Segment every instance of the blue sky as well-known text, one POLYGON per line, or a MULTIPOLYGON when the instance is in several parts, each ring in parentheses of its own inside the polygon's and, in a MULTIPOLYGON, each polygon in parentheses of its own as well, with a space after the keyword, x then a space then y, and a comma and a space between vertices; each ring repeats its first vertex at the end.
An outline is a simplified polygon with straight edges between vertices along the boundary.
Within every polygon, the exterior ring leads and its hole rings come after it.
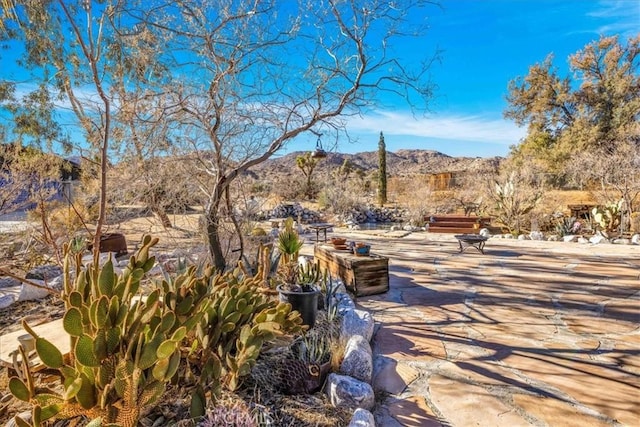
MULTIPOLYGON (((601 35, 620 35, 622 42, 640 31, 640 0, 442 0, 441 8, 434 6, 427 15, 415 19, 427 19, 430 27, 425 37, 403 46, 407 56, 416 50, 441 51, 441 61, 433 65, 431 71, 433 82, 438 86, 427 116, 413 114, 400 99, 394 105, 365 116, 350 119, 347 128, 351 136, 359 139, 355 144, 339 140, 337 151, 350 153, 376 150, 380 131, 384 132, 386 146, 389 151, 408 148, 436 150, 452 156, 506 156, 510 145, 516 144, 526 134, 526 130, 502 118, 508 82, 518 76, 526 75, 530 65, 543 61, 550 52, 554 54, 554 64, 563 76, 568 74, 567 58, 601 35)), ((306 148, 296 142, 287 147, 291 151, 306 148)))
MULTIPOLYGON (((381 96, 381 107, 364 115, 347 118, 347 132, 353 141, 341 136, 336 143, 327 136, 322 140, 326 149, 347 153, 376 150, 380 131, 384 132, 387 149, 392 152, 401 149, 423 149, 439 151, 452 156, 507 156, 510 147, 526 135, 526 130, 503 118, 508 82, 516 77, 526 75, 530 66, 543 60, 552 52, 555 57, 554 63, 562 76, 568 74, 567 57, 603 35, 619 35, 623 42, 640 31, 640 0, 440 0, 440 6, 434 5, 423 10, 425 14, 412 17, 430 28, 421 39, 404 39, 404 44, 393 47, 405 61, 413 61, 418 51, 424 57, 440 51, 439 60, 432 65, 430 72, 436 89, 427 114, 412 111, 404 100, 381 96)), ((311 150, 315 145, 316 137, 310 134, 289 143, 283 152, 311 150)), ((0 69, 1 76, 20 81, 9 69, 0 69)), ((3 62, 11 60, 17 52, 3 51, 3 62)))

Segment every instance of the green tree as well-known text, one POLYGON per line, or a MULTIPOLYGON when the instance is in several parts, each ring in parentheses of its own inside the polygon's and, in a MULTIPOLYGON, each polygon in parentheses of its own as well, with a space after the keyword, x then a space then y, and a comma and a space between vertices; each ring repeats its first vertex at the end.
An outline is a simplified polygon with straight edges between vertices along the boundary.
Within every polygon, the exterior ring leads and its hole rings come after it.
POLYGON ((305 192, 308 198, 311 199, 315 196, 315 189, 312 182, 312 175, 314 171, 319 163, 320 159, 313 157, 311 152, 308 152, 303 155, 296 157, 296 163, 297 167, 301 170, 306 179, 306 184, 305 192))
POLYGON ((378 202, 382 207, 387 201, 387 180, 386 157, 386 147, 383 132, 380 132, 380 136, 378 146, 378 161, 379 165, 378 182, 378 202))
POLYGON ((557 183, 562 183, 566 178, 565 162, 581 153, 598 151, 604 153, 613 153, 621 146, 633 141, 636 145, 640 139, 637 124, 640 114, 640 79, 638 72, 640 45, 640 36, 631 37, 625 46, 619 43, 618 36, 601 38, 589 44, 582 50, 569 57, 570 72, 575 78, 559 76, 551 55, 540 64, 533 65, 525 77, 519 77, 509 83, 508 106, 504 113, 505 117, 512 119, 519 125, 528 125, 528 133, 523 142, 512 148, 512 155, 530 161, 549 175, 557 183))

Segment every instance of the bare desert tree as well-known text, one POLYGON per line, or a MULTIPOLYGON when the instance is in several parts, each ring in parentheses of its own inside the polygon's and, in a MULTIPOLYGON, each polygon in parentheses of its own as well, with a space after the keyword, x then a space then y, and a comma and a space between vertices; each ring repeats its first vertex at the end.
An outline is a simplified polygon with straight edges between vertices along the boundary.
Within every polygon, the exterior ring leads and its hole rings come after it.
POLYGON ((100 183, 99 211, 94 236, 95 255, 97 256, 102 228, 105 220, 107 189, 107 173, 112 127, 113 98, 109 92, 109 83, 113 65, 105 54, 105 46, 115 40, 108 37, 110 21, 117 12, 116 3, 100 4, 89 1, 71 2, 60 0, 45 3, 36 1, 26 2, 10 0, 2 3, 2 37, 20 45, 24 48, 24 57, 16 66, 22 66, 23 71, 31 71, 30 80, 40 82, 60 101, 67 103, 73 114, 69 114, 69 120, 73 117, 90 149, 87 157, 98 164, 100 183))
POLYGON ((243 0, 211 0, 199 2, 191 1, 141 3, 130 10, 133 17, 155 32, 157 39, 163 41, 163 62, 169 64, 174 76, 174 83, 165 87, 170 104, 175 106, 175 118, 180 124, 180 139, 184 149, 198 154, 200 172, 194 176, 207 200, 205 217, 209 248, 216 268, 226 268, 221 231, 225 198, 236 179, 252 167, 263 162, 283 148, 285 144, 308 131, 323 132, 340 129, 345 114, 356 114, 371 106, 379 91, 388 91, 414 105, 423 105, 432 95, 427 73, 429 58, 414 58, 413 64, 401 64, 392 54, 392 46, 403 36, 420 34, 423 28, 412 28, 405 18, 410 14, 425 13, 423 7, 430 2, 411 0, 396 2, 376 1, 353 2, 340 0, 291 2, 243 0))
MULTIPOLYGON (((581 187, 590 189, 596 198, 603 206, 621 199, 625 202, 623 206, 623 214, 627 215, 640 209, 640 142, 628 141, 630 142, 619 144, 611 150, 595 150, 591 152, 584 152, 577 155, 568 163, 567 168, 575 183, 581 187)), ((637 122, 635 126, 640 126, 637 122)))

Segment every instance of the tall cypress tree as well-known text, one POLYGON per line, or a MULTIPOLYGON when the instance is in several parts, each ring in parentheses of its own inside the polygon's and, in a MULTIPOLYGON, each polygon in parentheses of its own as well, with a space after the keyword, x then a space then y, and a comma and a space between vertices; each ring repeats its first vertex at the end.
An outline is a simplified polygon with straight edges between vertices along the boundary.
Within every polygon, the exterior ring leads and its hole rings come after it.
POLYGON ((386 160, 386 147, 383 134, 381 130, 380 137, 378 147, 379 167, 378 180, 378 201, 381 207, 387 202, 387 183, 386 160))

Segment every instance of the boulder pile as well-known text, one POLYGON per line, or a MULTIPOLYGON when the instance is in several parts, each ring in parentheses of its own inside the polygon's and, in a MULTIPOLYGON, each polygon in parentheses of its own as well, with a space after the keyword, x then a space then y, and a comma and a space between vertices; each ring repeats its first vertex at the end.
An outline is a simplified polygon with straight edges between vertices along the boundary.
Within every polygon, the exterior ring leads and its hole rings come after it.
POLYGON ((368 207, 354 207, 348 212, 338 216, 340 221, 346 224, 381 223, 395 223, 404 222, 408 215, 408 210, 395 207, 380 207, 370 206, 368 207))
POLYGON ((315 223, 322 222, 321 216, 319 213, 303 207, 298 203, 284 203, 279 205, 278 205, 269 211, 263 212, 261 216, 263 219, 278 218, 285 218, 292 217, 293 219, 302 223, 315 223))

